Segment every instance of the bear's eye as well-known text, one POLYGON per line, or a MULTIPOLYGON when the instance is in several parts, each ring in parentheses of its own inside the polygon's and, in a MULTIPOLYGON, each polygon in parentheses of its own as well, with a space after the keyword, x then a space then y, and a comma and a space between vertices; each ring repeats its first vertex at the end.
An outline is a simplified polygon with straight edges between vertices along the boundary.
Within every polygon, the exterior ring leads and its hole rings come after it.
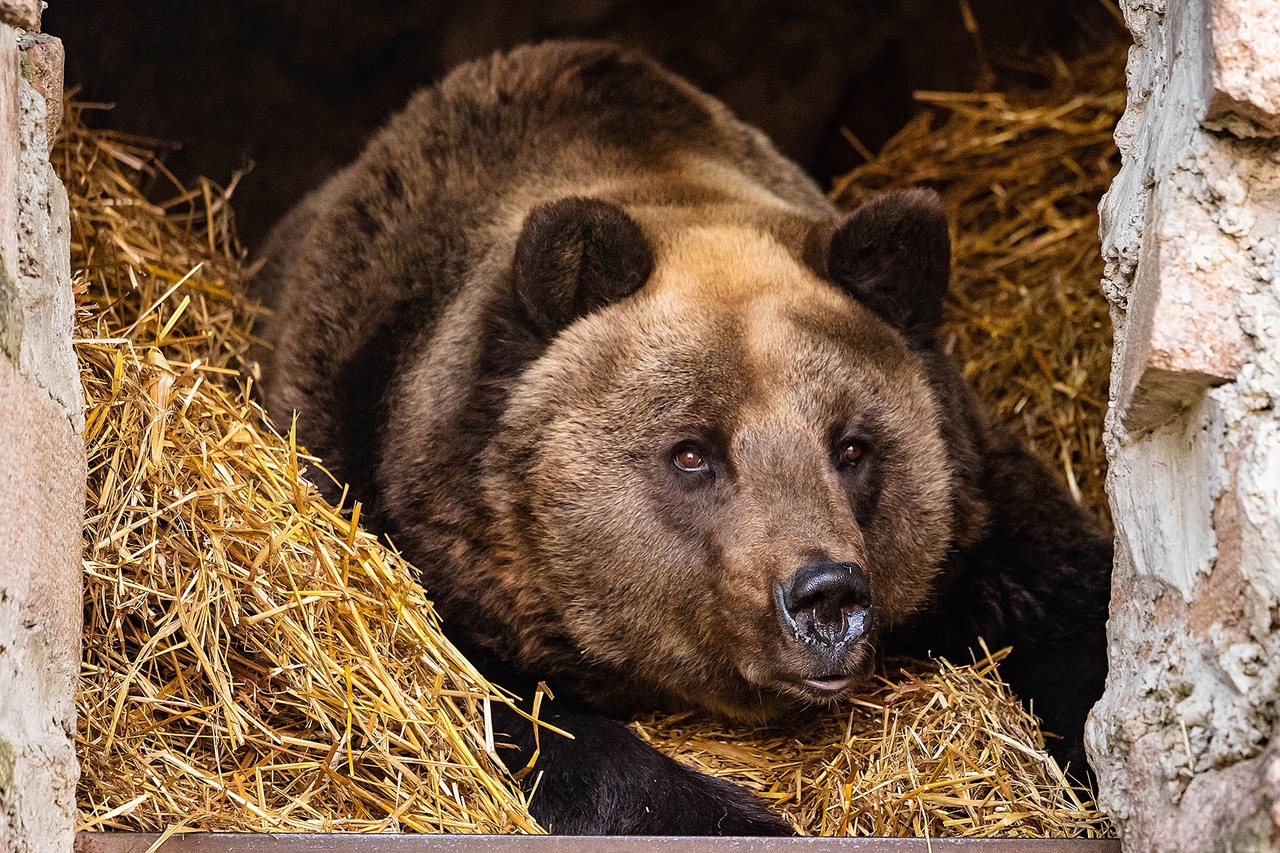
POLYGON ((852 469, 859 464, 865 455, 866 447, 864 443, 855 439, 847 439, 838 446, 834 461, 838 468, 846 470, 852 469))
POLYGON ((682 443, 675 448, 672 459, 675 466, 682 471, 692 473, 705 472, 709 470, 709 466, 699 448, 691 443, 682 443))

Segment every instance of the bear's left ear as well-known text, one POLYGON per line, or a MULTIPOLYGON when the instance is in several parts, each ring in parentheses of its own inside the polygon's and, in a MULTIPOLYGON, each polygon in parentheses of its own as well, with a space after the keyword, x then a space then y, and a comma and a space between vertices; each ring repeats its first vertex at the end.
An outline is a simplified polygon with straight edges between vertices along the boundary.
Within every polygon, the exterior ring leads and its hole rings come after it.
POLYGON ((598 199, 571 197, 537 206, 526 215, 515 250, 511 281, 519 320, 544 346, 576 319, 634 293, 649 279, 653 266, 652 249, 638 225, 620 207, 598 199))
POLYGON ((828 275, 837 285, 904 334, 912 345, 922 348, 931 347, 942 318, 942 304, 950 279, 950 243, 946 217, 937 194, 930 190, 913 189, 884 193, 861 206, 843 221, 831 237, 826 261, 828 275))

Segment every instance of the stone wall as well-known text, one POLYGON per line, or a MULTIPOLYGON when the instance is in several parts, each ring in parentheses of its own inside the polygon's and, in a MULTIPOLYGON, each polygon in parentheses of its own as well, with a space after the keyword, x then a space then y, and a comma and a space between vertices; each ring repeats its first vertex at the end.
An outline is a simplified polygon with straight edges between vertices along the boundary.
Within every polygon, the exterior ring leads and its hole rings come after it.
POLYGON ((1124 166, 1102 205, 1106 294, 1113 307, 1116 343, 1107 443, 1111 466, 1109 489, 1117 531, 1117 554, 1110 633, 1111 670, 1105 695, 1093 713, 1087 736, 1104 806, 1122 831, 1126 851, 1280 850, 1280 757, 1274 742, 1280 669, 1280 335, 1280 6, 1275 0, 1121 0, 1134 43, 1128 65, 1129 104, 1117 133, 1124 166))
POLYGON ((81 394, 71 338, 73 308, 69 264, 68 198, 47 160, 62 104, 62 54, 58 40, 38 35, 40 0, 0 0, 0 851, 71 851, 75 813, 74 692, 78 673, 81 608, 80 542, 84 503, 85 459, 80 434, 83 424, 81 394))

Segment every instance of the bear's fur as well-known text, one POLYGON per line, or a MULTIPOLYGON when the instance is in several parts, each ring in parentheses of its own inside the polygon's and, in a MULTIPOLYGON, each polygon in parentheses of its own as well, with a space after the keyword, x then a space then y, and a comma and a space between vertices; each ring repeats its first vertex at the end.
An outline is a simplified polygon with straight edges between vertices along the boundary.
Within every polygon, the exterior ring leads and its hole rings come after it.
MULTIPOLYGON (((366 517, 414 562, 453 636, 495 679, 524 687, 545 679, 557 694, 555 718, 576 740, 544 736, 533 813, 555 832, 772 833, 786 829, 743 791, 691 772, 636 740, 617 719, 646 708, 700 707, 731 718, 768 720, 844 695, 872 667, 873 645, 966 658, 977 637, 1015 648, 1003 670, 1014 688, 1064 740, 1055 751, 1081 769, 1083 718, 1103 687, 1110 542, 1013 435, 990 422, 935 339, 950 268, 946 220, 931 192, 892 193, 842 216, 801 171, 709 97, 639 54, 596 43, 548 43, 468 64, 414 97, 354 163, 301 203, 273 232, 256 286, 277 309, 266 334, 276 345, 263 379, 268 410, 283 425, 296 413, 299 437, 366 505, 366 517), (791 601, 802 566, 849 574, 836 598, 791 601)), ((509 764, 523 767, 533 739, 515 714, 500 720, 523 753, 509 764)))

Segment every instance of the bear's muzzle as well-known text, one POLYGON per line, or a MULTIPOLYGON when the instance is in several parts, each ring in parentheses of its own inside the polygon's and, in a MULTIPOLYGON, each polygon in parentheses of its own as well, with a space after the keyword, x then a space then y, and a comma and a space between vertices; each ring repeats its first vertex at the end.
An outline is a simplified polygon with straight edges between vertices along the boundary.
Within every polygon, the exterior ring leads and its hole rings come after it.
POLYGON ((872 626, 873 612, 869 582, 860 566, 851 562, 814 562, 805 565, 775 587, 775 599, 783 633, 805 650, 808 661, 804 668, 814 674, 799 678, 803 685, 820 694, 835 694, 844 692, 864 673, 860 672, 863 655, 855 653, 857 645, 869 642, 872 626))

